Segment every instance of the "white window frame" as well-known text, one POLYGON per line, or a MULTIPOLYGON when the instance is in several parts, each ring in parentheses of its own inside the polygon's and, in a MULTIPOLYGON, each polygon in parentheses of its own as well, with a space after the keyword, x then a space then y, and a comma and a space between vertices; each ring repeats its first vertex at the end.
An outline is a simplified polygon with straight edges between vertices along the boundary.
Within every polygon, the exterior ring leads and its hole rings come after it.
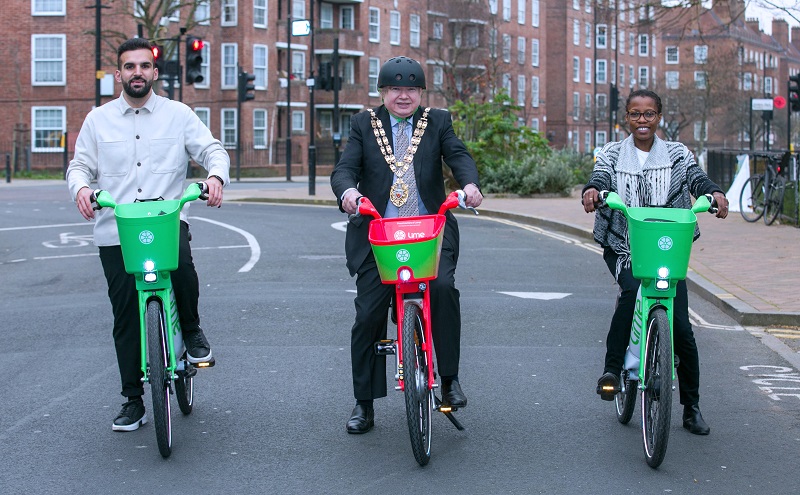
POLYGON ((66 16, 66 0, 50 0, 46 2, 37 2, 37 0, 31 0, 31 16, 66 16), (40 6, 45 8, 37 10, 37 4, 42 4, 40 6), (48 7, 51 10, 47 10, 48 7))
POLYGON ((379 92, 377 87, 380 68, 381 67, 380 58, 376 57, 369 57, 368 64, 368 88, 369 96, 375 97, 379 96, 379 92))
POLYGON ((597 24, 595 33, 596 37, 596 48, 601 49, 606 49, 608 46, 608 26, 605 24, 597 24))
POLYGON ((526 83, 527 77, 523 74, 517 75, 517 105, 521 107, 525 107, 526 89, 526 83))
POLYGON ((531 22, 533 27, 539 27, 540 23, 540 0, 532 0, 531 11, 531 22))
POLYGON ((705 126, 702 125, 703 122, 695 121, 693 127, 693 133, 695 141, 707 140, 708 134, 708 122, 705 123, 705 126), (704 132, 702 137, 701 134, 701 128, 704 132))
POLYGON ((434 87, 438 89, 444 86, 444 72, 443 67, 439 66, 434 66, 432 71, 433 77, 433 83, 434 87))
POLYGON ((237 89, 238 85, 238 43, 223 43, 221 46, 221 62, 220 66, 221 84, 221 89, 237 89))
POLYGON ((526 53, 527 41, 525 37, 518 37, 517 56, 517 61, 519 65, 524 65, 526 60, 526 53))
POLYGON ((237 108, 222 108, 220 111, 220 140, 223 146, 227 149, 235 149, 238 141, 238 130, 236 126, 237 122, 237 108), (232 137, 227 133, 232 132, 232 137))
POLYGON ((584 58, 584 82, 591 85, 592 80, 593 64, 591 58, 584 58))
POLYGON ((574 19, 573 22, 573 45, 575 46, 579 46, 580 42, 580 22, 578 19, 574 19))
POLYGON ((502 16, 503 20, 507 22, 511 20, 511 0, 503 0, 503 11, 502 16))
POLYGON ((518 14, 517 18, 518 24, 523 25, 526 23, 527 14, 526 11, 526 0, 518 0, 518 14))
POLYGON ((708 45, 695 45, 693 49, 694 55, 694 63, 700 65, 706 64, 708 60, 708 45))
MULTIPOLYGON (((195 22, 200 25, 210 25, 211 15, 210 0, 198 0, 196 9, 195 7, 194 18, 195 22)), ((266 14, 265 17, 266 20, 266 14)))
POLYGON ((326 2, 322 2, 320 6, 320 29, 333 29, 334 16, 333 15, 333 4, 326 2))
POLYGON ((292 110, 291 115, 292 133, 299 132, 301 133, 305 131, 305 110, 292 110))
POLYGON ((648 66, 639 66, 638 80, 637 83, 640 88, 645 89, 649 87, 649 80, 650 74, 648 66))
POLYGON ((268 76, 269 47, 264 44, 255 44, 253 47, 253 72, 256 77, 254 81, 255 90, 266 90, 268 86, 268 76))
POLYGON ((306 19, 306 0, 292 0, 292 17, 295 19, 306 19))
POLYGON ((649 56, 650 51, 649 50, 649 36, 646 34, 640 34, 638 37, 638 56, 645 57, 649 56))
POLYGON ((595 80, 597 84, 604 84, 608 83, 608 67, 606 59, 597 59, 595 65, 596 69, 595 80))
POLYGON ((672 45, 665 48, 665 64, 670 65, 675 65, 679 64, 679 55, 680 53, 679 46, 672 45))
POLYGON ((573 82, 580 82, 580 58, 574 55, 573 60, 573 79, 572 77, 573 82))
POLYGON ((221 11, 220 26, 238 26, 238 0, 221 0, 221 11))
POLYGON ((355 30, 355 12, 353 6, 340 6, 339 13, 339 28, 342 30, 355 30))
MULTIPOLYGON (((66 35, 60 34, 35 34, 31 36, 31 86, 66 86, 66 35), (37 58, 36 53, 37 43, 41 41, 51 41, 59 45, 60 55, 56 58, 37 58), (52 74, 57 75, 58 79, 49 80, 45 80, 40 74, 37 78, 37 65, 44 65, 48 67, 54 67, 52 74)), ((46 70, 45 75, 51 72, 46 70)))
POLYGON ((369 26, 368 37, 368 41, 374 43, 380 43, 380 9, 375 7, 369 7, 369 21, 368 19, 369 26))
POLYGON ((590 48, 592 47, 592 38, 593 40, 592 31, 592 23, 586 22, 584 25, 584 31, 585 47, 590 48))
POLYGON ((210 88, 211 46, 207 41, 204 41, 201 51, 201 63, 200 70, 203 77, 203 81, 199 83, 194 83, 194 87, 200 89, 206 89, 210 88))
POLYGON ((534 108, 538 108, 540 105, 540 82, 538 76, 531 76, 531 106, 534 108))
POLYGON ((299 50, 292 50, 292 60, 291 73, 294 77, 294 80, 306 80, 306 52, 299 50))
POLYGON ((503 34, 503 46, 502 48, 503 52, 502 56, 505 63, 511 63, 511 34, 503 34))
POLYGON ((421 34, 421 20, 420 15, 416 14, 410 14, 409 19, 409 45, 416 48, 420 46, 421 34))
POLYGON ((433 30, 432 39, 439 40, 443 39, 444 25, 442 22, 435 22, 437 21, 433 22, 433 30))
POLYGON ((267 109, 262 108, 253 109, 253 149, 268 149, 269 145, 267 136, 268 120, 268 113, 267 109), (264 143, 257 142, 257 137, 264 143), (258 124, 263 121, 263 126, 258 124))
POLYGON ((680 85, 679 81, 680 81, 680 71, 665 71, 665 87, 670 90, 678 90, 680 85))
POLYGON ((253 26, 256 28, 267 28, 267 17, 268 11, 267 0, 253 0, 253 26), (256 20, 259 18, 263 20, 261 23, 256 20))
POLYGON ((390 45, 399 45, 401 41, 401 15, 399 11, 390 11, 390 45))
POLYGON ((61 144, 61 139, 66 129, 67 117, 66 119, 67 106, 31 106, 31 152, 41 152, 50 153, 63 151, 61 144), (36 124, 41 120, 36 117, 38 112, 43 111, 58 111, 61 115, 61 122, 59 126, 46 127, 36 124), (36 146, 37 140, 37 133, 41 132, 51 134, 55 133, 56 136, 47 140, 55 144, 54 146, 36 146), (54 139, 57 135, 58 139, 54 139))
POLYGON ((208 107, 195 107, 194 112, 205 126, 210 129, 211 119, 211 109, 208 107))
POLYGON ((539 67, 540 63, 540 50, 539 52, 540 47, 538 39, 531 39, 531 62, 533 67, 539 67))

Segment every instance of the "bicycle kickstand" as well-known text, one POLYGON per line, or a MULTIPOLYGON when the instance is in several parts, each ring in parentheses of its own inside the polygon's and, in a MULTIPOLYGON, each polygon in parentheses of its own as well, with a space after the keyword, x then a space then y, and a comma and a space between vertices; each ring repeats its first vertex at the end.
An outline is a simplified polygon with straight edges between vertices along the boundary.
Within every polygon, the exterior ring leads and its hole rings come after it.
POLYGON ((457 430, 462 431, 466 429, 454 416, 451 411, 445 411, 440 408, 442 404, 440 399, 434 393, 434 401, 435 409, 443 413, 447 418, 457 429, 457 430))

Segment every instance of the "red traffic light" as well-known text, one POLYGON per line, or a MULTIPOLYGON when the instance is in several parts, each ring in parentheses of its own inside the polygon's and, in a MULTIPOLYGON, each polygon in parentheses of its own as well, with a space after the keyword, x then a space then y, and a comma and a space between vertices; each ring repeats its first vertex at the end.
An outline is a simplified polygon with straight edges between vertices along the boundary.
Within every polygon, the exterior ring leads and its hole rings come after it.
POLYGON ((204 45, 203 40, 199 38, 194 37, 190 39, 190 47, 192 51, 201 51, 204 45))
POLYGON ((154 59, 156 59, 156 60, 160 58, 162 54, 162 51, 161 47, 153 45, 151 48, 153 55, 154 59))
POLYGON ((773 101, 774 107, 778 109, 781 109, 785 107, 787 103, 786 99, 782 96, 774 96, 773 101))

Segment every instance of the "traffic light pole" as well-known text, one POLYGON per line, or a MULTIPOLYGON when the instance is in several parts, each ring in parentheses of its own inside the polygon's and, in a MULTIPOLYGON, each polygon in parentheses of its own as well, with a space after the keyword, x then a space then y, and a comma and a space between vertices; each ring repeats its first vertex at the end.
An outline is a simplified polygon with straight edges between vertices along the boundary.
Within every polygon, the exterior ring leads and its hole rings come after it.
MULTIPOLYGON (((308 187, 308 193, 311 197, 315 195, 316 166, 315 125, 315 112, 314 85, 309 85, 310 95, 310 138, 308 152, 308 164, 309 168, 308 187)), ((314 71, 315 60, 314 33, 314 8, 316 2, 311 1, 311 14, 310 18, 311 32, 310 44, 311 64, 310 77, 313 82, 315 76, 314 71)))
POLYGON ((286 74, 287 90, 287 99, 286 120, 287 124, 286 151, 286 180, 291 182, 291 158, 292 130, 291 126, 292 122, 291 107, 291 43, 292 21, 291 15, 287 15, 287 70, 286 74))

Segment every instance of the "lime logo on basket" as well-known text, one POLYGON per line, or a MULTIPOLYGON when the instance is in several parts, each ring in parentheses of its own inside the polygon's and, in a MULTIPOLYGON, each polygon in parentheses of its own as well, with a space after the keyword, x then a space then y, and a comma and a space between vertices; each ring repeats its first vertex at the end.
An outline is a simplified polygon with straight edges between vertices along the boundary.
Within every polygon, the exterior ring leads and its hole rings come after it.
POLYGON ((658 241, 658 246, 661 250, 666 251, 670 250, 671 249, 673 245, 673 241, 670 237, 666 236, 662 236, 658 241))
POLYGON ((404 231, 400 230, 399 230, 394 233, 394 239, 397 240, 403 240, 406 238, 406 234, 404 231))
POLYGON ((397 251, 396 256, 397 260, 401 262, 407 262, 410 258, 410 254, 408 250, 404 249, 401 249, 397 251))
POLYGON ((154 235, 151 231, 147 230, 145 230, 139 233, 139 241, 143 244, 151 244, 154 240, 154 235))

